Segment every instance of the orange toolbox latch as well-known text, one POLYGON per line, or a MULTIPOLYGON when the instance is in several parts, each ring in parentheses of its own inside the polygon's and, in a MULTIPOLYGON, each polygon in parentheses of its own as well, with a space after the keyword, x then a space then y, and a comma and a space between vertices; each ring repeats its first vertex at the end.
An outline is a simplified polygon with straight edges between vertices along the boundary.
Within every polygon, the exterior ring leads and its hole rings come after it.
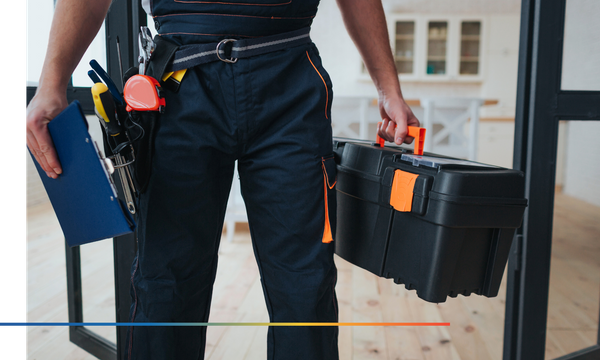
POLYGON ((390 200, 390 205, 396 210, 402 212, 410 212, 412 209, 412 205, 414 193, 413 192, 416 180, 419 175, 396 169, 394 174, 391 191, 390 200))

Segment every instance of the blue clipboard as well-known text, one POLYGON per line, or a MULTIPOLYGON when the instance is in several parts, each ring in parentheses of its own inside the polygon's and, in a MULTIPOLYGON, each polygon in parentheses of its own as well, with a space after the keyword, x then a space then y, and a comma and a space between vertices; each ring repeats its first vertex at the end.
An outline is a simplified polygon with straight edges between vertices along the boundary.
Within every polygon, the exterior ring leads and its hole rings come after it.
POLYGON ((63 173, 56 179, 49 178, 38 163, 33 159, 37 169, 58 219, 66 240, 69 246, 74 246, 131 233, 135 228, 135 223, 122 201, 118 199, 116 189, 112 180, 101 158, 96 144, 89 135, 87 122, 78 101, 74 101, 47 125, 56 149, 62 167, 63 173))

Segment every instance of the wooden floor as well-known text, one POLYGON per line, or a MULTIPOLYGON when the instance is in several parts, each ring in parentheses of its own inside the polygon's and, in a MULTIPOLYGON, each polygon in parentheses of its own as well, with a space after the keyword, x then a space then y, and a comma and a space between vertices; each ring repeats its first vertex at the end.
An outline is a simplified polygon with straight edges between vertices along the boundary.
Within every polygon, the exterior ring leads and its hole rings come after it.
MULTIPOLYGON (((341 322, 451 322, 450 327, 341 327, 339 340, 340 358, 344 360, 380 359, 399 360, 429 359, 434 360, 501 360, 502 354, 505 297, 505 280, 497 298, 476 296, 452 298, 441 304, 430 304, 419 299, 414 292, 385 279, 381 279, 336 257, 339 272, 337 290, 341 322)), ((594 344, 597 337, 600 277, 600 208, 557 193, 556 201, 546 355, 550 359, 594 344)), ((50 205, 43 204, 28 209, 28 321, 67 321, 65 258, 61 232, 50 205)), ((247 229, 239 225, 242 230, 237 232, 232 243, 222 243, 210 322, 269 322, 247 229)), ((112 242, 104 241, 82 247, 84 314, 85 321, 115 322, 112 261, 112 242)), ((266 359, 266 327, 211 327, 208 331, 206 358, 212 360, 266 359)), ((68 341, 67 327, 29 327, 28 332, 28 360, 83 360, 96 359, 68 341)), ((115 328, 94 328, 93 330, 115 341, 115 328)))

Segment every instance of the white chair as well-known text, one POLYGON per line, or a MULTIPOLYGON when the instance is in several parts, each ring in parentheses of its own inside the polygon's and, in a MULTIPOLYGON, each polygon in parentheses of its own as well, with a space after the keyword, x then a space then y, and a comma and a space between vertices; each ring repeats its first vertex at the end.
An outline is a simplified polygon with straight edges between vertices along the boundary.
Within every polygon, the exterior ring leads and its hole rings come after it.
POLYGON ((374 122, 381 121, 377 106, 372 104, 374 103, 373 97, 355 96, 336 96, 333 100, 331 113, 333 124, 333 135, 345 137, 365 140, 369 139, 369 124, 374 122), (358 131, 356 130, 357 126, 351 126, 354 124, 358 124, 358 131))
POLYGON ((479 115, 479 109, 485 103, 484 99, 476 98, 420 98, 421 105, 424 109, 424 115, 422 120, 422 124, 427 130, 427 135, 424 147, 424 151, 434 152, 445 155, 477 161, 477 150, 479 115), (468 134, 465 132, 468 122, 468 134))
POLYGON ((248 219, 245 204, 242 197, 239 177, 237 169, 237 160, 235 164, 234 176, 228 201, 224 223, 225 221, 226 238, 227 242, 232 242, 235 231, 235 224, 239 222, 248 222, 248 219))

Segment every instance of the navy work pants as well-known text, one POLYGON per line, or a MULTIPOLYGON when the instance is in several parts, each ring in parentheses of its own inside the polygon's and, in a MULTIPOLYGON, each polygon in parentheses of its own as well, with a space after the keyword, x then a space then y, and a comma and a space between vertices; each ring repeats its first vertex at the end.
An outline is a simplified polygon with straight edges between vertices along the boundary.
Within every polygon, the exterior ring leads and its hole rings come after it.
MULTIPOLYGON (((156 137, 152 163, 152 172, 147 190, 140 198, 138 229, 138 253, 132 268, 132 294, 131 321, 136 322, 207 322, 217 264, 217 253, 236 158, 256 258, 259 268, 267 307, 271 322, 337 322, 336 275, 330 231, 335 228, 335 167, 332 156, 330 109, 332 97, 331 82, 323 68, 315 45, 308 44, 245 59, 233 64, 217 61, 189 69, 177 93, 166 91, 166 112, 162 115, 156 137)), ((206 327, 133 327, 129 328, 126 359, 148 360, 153 359, 204 359, 206 327)), ((333 360, 338 358, 337 327, 270 327, 268 331, 268 360, 302 359, 333 360)))

